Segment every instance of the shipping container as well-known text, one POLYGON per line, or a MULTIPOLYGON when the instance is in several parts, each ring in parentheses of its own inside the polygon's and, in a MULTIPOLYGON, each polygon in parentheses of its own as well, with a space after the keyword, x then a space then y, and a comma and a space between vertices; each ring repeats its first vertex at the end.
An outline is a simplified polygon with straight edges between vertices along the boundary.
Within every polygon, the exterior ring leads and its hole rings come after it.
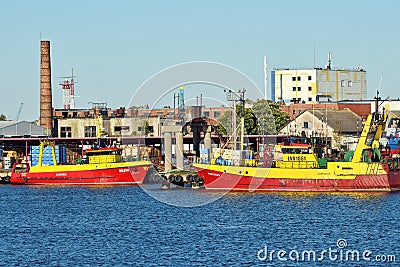
MULTIPOLYGON (((57 164, 67 163, 66 162, 66 147, 57 145, 54 148, 56 159, 57 164)), ((54 165, 52 155, 52 150, 50 146, 46 146, 43 151, 42 160, 42 164, 45 165, 54 165)), ((32 165, 30 166, 36 166, 38 165, 40 150, 40 146, 31 146, 30 149, 31 159, 32 165)))

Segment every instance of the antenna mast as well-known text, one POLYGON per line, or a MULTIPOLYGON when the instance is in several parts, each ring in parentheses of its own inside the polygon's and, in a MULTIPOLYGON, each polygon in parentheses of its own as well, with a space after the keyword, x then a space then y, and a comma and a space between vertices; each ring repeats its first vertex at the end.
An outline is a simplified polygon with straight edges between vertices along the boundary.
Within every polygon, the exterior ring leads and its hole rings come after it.
POLYGON ((331 66, 332 60, 332 56, 331 52, 328 52, 328 63, 326 67, 327 70, 331 70, 332 69, 331 66))
POLYGON ((73 71, 73 67, 72 70, 72 75, 69 77, 58 77, 61 78, 65 78, 64 82, 59 84, 61 87, 63 91, 63 101, 64 109, 68 109, 67 110, 76 108, 75 107, 75 102, 74 87, 75 83, 74 79, 75 77, 73 71))
POLYGON ((268 57, 264 56, 264 99, 267 100, 267 88, 268 82, 267 65, 267 58, 268 57))
POLYGON ((381 89, 381 85, 383 77, 384 72, 382 70, 379 84, 378 91, 378 93, 381 89))

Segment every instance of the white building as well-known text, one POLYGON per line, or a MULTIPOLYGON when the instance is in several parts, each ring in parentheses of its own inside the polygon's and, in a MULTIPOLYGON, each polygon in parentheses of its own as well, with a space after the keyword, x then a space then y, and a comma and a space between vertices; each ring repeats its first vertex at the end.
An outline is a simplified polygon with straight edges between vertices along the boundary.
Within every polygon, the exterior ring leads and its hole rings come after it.
POLYGON ((367 91, 366 71, 360 68, 354 69, 332 69, 329 65, 327 68, 295 69, 276 69, 271 72, 271 99, 276 102, 283 101, 287 103, 303 103, 324 101, 359 100, 365 100, 367 91))
POLYGON ((362 118, 355 113, 348 109, 341 110, 327 109, 319 109, 315 110, 307 110, 293 120, 286 126, 280 130, 279 134, 295 136, 318 137, 325 137, 328 139, 332 140, 332 148, 337 149, 343 147, 354 150, 356 146, 363 127, 362 118))

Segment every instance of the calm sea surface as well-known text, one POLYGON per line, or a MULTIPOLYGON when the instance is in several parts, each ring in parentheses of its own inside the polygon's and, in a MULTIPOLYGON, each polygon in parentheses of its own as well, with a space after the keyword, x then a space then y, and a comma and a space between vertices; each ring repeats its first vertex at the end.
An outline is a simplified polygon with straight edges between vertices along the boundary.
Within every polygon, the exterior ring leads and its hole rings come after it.
MULTIPOLYGON (((2 185, 0 189, 1 208, 0 266, 255 266, 259 265, 274 266, 400 266, 400 193, 383 194, 241 194, 231 193, 209 204, 198 207, 187 208, 168 205, 155 200, 139 187, 43 187, 2 185)), ((213 198, 215 194, 206 191, 184 190, 158 191, 154 189, 156 193, 166 195, 175 201, 185 203, 190 197, 213 198)))

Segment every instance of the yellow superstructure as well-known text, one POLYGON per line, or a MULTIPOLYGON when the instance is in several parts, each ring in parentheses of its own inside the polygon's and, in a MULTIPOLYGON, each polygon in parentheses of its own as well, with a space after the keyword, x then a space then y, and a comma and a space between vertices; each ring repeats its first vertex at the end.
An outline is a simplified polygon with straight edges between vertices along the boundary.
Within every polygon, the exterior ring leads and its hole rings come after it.
POLYGON ((122 158, 122 149, 116 148, 103 148, 95 150, 89 150, 85 152, 88 158, 87 164, 57 165, 56 157, 54 150, 54 142, 45 141, 40 144, 40 152, 38 164, 39 165, 30 167, 30 173, 49 172, 56 172, 60 173, 70 171, 87 171, 100 169, 119 168, 124 168, 147 165, 152 163, 148 161, 144 161, 124 162, 122 158), (50 146, 52 149, 52 153, 53 161, 54 165, 50 166, 43 165, 42 162, 43 153, 45 146, 50 146))
POLYGON ((376 146, 378 141, 384 130, 387 116, 370 114, 366 121, 362 134, 351 162, 326 162, 326 167, 320 166, 317 157, 313 152, 311 146, 303 144, 281 145, 276 145, 276 152, 282 153, 282 159, 275 161, 275 167, 269 168, 260 167, 242 166, 209 165, 205 164, 195 164, 196 167, 213 171, 232 174, 236 175, 269 179, 270 178, 299 179, 354 179, 358 175, 383 175, 387 174, 387 170, 385 170, 381 162, 363 162, 363 155, 364 151, 372 149, 376 146))

